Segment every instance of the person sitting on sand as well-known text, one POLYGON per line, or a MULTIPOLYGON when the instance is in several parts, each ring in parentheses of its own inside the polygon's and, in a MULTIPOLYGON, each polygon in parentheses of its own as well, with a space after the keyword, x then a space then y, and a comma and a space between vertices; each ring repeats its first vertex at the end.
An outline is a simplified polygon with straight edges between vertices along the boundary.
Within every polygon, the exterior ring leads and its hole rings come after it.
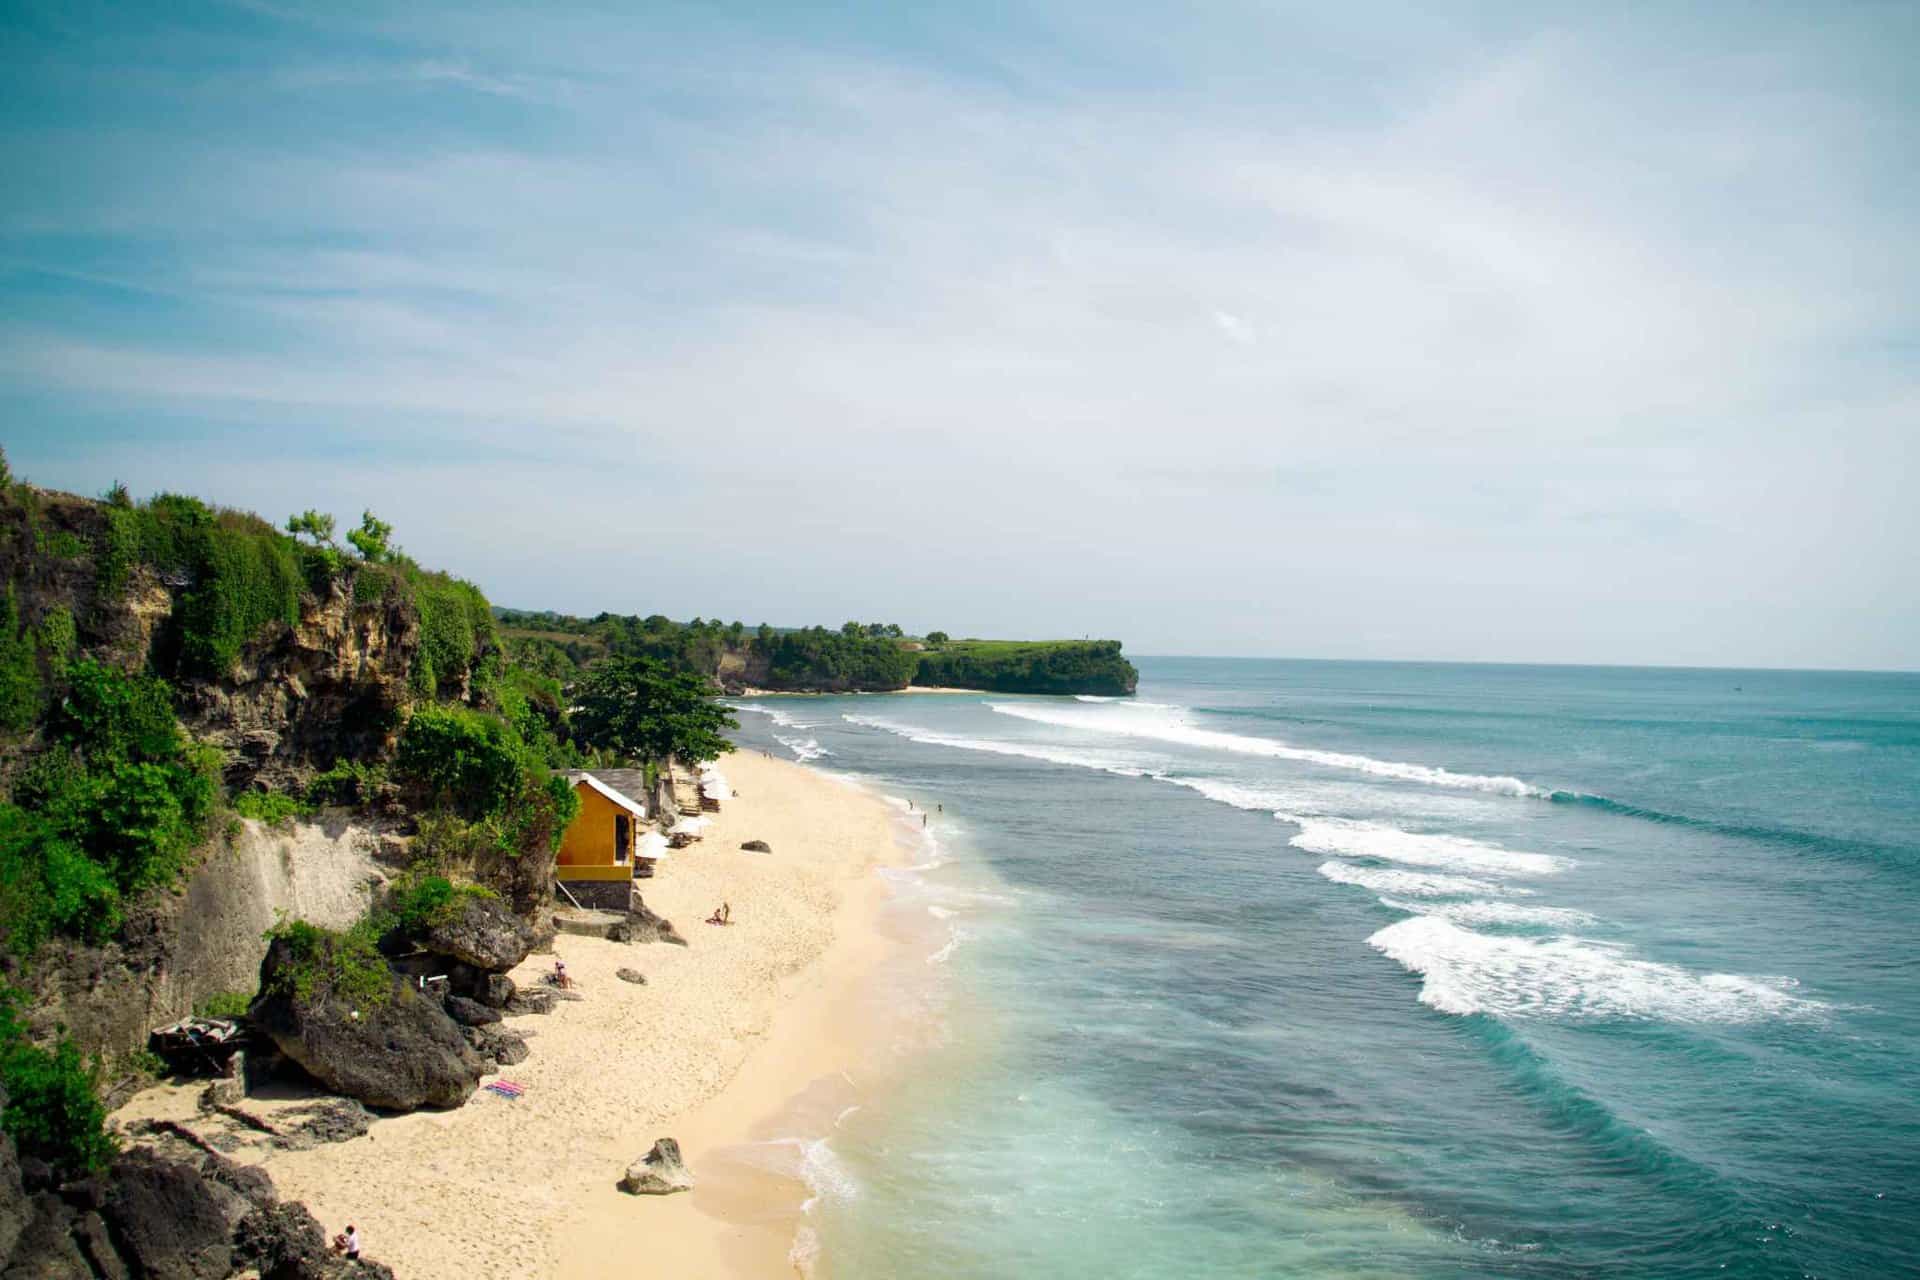
POLYGON ((730 904, 724 902, 706 919, 705 923, 724 926, 730 924, 730 904))
POLYGON ((556 958, 553 979, 554 985, 563 988, 570 988, 573 983, 567 973, 564 959, 556 958))

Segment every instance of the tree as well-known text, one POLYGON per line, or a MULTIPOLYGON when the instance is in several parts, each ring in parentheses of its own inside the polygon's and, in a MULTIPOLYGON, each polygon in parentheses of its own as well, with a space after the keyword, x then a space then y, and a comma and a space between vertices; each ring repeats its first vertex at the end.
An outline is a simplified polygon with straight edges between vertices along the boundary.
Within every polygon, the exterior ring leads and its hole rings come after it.
POLYGON ((348 531, 346 537, 367 563, 383 563, 391 558, 392 553, 389 542, 394 526, 380 520, 370 510, 364 511, 360 529, 348 531))
POLYGON ((948 643, 950 639, 949 635, 943 631, 936 630, 928 632, 924 638, 928 644, 941 645, 948 643))
POLYGON ((298 515, 289 517, 286 527, 288 533, 297 537, 306 537, 317 547, 337 548, 335 540, 336 522, 334 516, 309 509, 298 515))
POLYGON ((646 658, 611 658, 590 670, 576 691, 572 724, 575 738, 586 746, 613 750, 623 757, 645 761, 670 756, 694 763, 710 760, 732 749, 722 731, 739 727, 736 719, 712 697, 704 676, 685 671, 674 671, 661 662, 646 658))

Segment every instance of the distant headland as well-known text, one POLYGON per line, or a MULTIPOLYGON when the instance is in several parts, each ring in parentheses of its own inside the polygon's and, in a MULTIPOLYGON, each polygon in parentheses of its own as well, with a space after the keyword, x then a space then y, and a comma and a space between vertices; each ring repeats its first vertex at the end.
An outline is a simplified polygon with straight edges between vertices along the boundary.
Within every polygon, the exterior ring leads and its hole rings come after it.
POLYGON ((839 628, 778 628, 695 618, 683 624, 664 617, 600 614, 588 619, 551 612, 495 608, 502 636, 517 660, 563 680, 573 670, 606 656, 648 657, 707 676, 731 694, 755 690, 791 693, 887 692, 927 686, 1029 694, 1123 696, 1134 693, 1139 676, 1117 640, 1007 640, 955 639, 938 630, 914 637, 895 624, 847 622, 839 628))

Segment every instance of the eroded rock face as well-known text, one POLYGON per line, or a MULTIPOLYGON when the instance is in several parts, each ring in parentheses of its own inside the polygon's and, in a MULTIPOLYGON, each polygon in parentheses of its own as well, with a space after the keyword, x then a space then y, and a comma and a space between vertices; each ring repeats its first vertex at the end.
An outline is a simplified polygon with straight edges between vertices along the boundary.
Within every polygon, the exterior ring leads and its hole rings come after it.
POLYGON ((464 898, 454 919, 433 929, 419 942, 424 948, 488 973, 504 973, 522 962, 534 945, 534 932, 500 900, 475 896, 464 898))
POLYGON ((499 1010, 462 996, 452 995, 445 1000, 445 1011, 459 1024, 470 1027, 479 1027, 499 1022, 503 1016, 499 1010))
MULTIPOLYGON (((14 1142, 10 1136, 0 1132, 0 1267, 4 1265, 32 1217, 32 1211, 22 1179, 14 1142)), ((5 1092, 0 1089, 0 1109, 5 1106, 5 1092)))
POLYGON ((287 963, 286 944, 276 941, 261 966, 261 990, 266 993, 253 1005, 249 1016, 286 1056, 332 1091, 376 1108, 399 1111, 460 1106, 473 1092, 485 1067, 438 1002, 423 997, 401 978, 393 977, 386 1000, 357 1007, 322 995, 306 1001, 285 990, 278 976, 287 963))
POLYGON ((621 1190, 633 1195, 662 1195, 691 1190, 694 1184, 693 1177, 683 1163, 677 1139, 663 1138, 656 1141, 652 1149, 637 1162, 629 1166, 619 1185, 621 1190))
POLYGON ((365 757, 383 747, 397 725, 397 713, 410 699, 408 676, 419 641, 419 615, 400 599, 356 604, 348 580, 335 580, 324 598, 305 596, 297 625, 280 627, 245 649, 234 671, 217 681, 191 683, 184 691, 182 714, 196 735, 220 745, 228 754, 230 783, 257 780, 281 787, 300 777, 310 761, 365 757))

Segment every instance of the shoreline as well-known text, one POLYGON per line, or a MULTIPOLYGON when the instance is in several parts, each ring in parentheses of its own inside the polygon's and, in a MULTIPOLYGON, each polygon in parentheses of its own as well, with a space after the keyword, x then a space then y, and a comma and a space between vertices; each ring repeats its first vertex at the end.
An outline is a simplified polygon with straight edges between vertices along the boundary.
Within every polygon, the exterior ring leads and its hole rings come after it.
MULTIPOLYGON (((891 893, 880 869, 905 863, 911 835, 879 796, 820 771, 742 749, 720 762, 736 792, 701 842, 662 858, 656 877, 638 883, 649 908, 675 922, 690 946, 622 944, 561 934, 552 953, 532 955, 512 976, 531 987, 563 957, 583 996, 548 1015, 511 1018, 508 1026, 529 1036, 530 1058, 487 1075, 526 1086, 518 1101, 479 1091, 461 1109, 379 1118, 366 1136, 298 1152, 249 1141, 233 1158, 265 1167, 285 1198, 303 1200, 329 1232, 359 1224, 371 1256, 408 1279, 626 1276, 640 1239, 650 1260, 692 1275, 793 1276, 809 1190, 797 1158, 774 1159, 832 1131, 807 1099, 875 1083, 891 1064, 876 1061, 886 1017, 875 981, 905 941, 908 925, 885 920, 891 893), (660 1136, 678 1138, 697 1185, 690 1193, 636 1198, 616 1190, 616 1181, 660 1136), (734 925, 723 930, 700 923, 722 901, 732 904, 734 925), (771 855, 739 850, 747 839, 767 840, 771 855), (622 966, 641 970, 645 986, 617 979, 622 966), (822 1126, 795 1139, 783 1131, 796 1123, 822 1126)), ((122 1127, 158 1117, 214 1132, 219 1119, 197 1112, 202 1081, 146 1089, 114 1114, 122 1127)), ((274 1087, 247 1098, 245 1107, 266 1118, 314 1099, 312 1091, 274 1087)))

